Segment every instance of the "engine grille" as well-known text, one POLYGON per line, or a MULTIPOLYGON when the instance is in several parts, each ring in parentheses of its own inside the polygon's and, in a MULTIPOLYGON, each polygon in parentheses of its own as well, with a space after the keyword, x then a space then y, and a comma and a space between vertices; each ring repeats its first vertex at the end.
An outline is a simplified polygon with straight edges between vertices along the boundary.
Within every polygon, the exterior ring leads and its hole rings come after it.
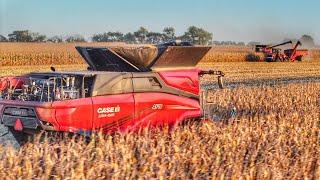
POLYGON ((24 128, 33 129, 37 129, 38 125, 39 127, 39 122, 36 115, 35 111, 33 108, 19 107, 5 107, 3 111, 3 115, 1 119, 3 124, 6 126, 14 126, 15 123, 17 119, 20 119, 24 128))

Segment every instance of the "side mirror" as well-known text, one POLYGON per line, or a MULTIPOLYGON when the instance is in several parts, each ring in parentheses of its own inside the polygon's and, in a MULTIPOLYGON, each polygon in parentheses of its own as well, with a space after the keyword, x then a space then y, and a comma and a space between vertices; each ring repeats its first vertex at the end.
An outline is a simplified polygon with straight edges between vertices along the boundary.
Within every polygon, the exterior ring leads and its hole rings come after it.
POLYGON ((218 71, 210 70, 208 71, 203 71, 199 72, 199 76, 202 77, 204 75, 214 75, 218 76, 218 85, 220 89, 223 89, 224 88, 223 79, 224 75, 225 75, 222 71, 218 71))

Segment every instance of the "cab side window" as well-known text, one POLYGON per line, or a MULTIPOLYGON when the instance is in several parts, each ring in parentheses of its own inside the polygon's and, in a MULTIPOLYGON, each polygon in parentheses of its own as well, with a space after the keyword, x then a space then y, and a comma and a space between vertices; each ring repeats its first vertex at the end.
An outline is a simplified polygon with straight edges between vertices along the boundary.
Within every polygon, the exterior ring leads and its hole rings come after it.
POLYGON ((153 91, 158 90, 162 88, 161 85, 158 80, 154 77, 136 77, 138 78, 133 78, 133 84, 135 93, 137 91, 153 91))
POLYGON ((112 86, 110 90, 111 90, 112 94, 123 93, 128 93, 132 92, 132 83, 130 78, 126 78, 124 79, 123 79, 119 81, 115 84, 112 86))

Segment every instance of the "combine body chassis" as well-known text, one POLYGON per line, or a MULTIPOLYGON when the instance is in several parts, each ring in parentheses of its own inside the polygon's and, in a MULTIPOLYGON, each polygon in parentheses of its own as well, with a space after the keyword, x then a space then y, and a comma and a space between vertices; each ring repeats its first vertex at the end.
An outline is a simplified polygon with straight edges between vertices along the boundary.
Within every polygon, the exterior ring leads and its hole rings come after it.
POLYGON ((219 71, 203 71, 194 67, 205 54, 209 51, 211 47, 177 46, 167 46, 135 48, 129 47, 100 48, 84 47, 76 47, 79 52, 89 65, 89 71, 33 73, 17 77, 6 77, 0 78, 0 119, 2 124, 16 131, 35 132, 39 130, 62 131, 89 135, 93 132, 101 130, 105 133, 135 131, 147 127, 171 126, 189 119, 201 118, 203 114, 202 99, 200 98, 199 77, 208 74, 217 75, 221 86, 221 79, 224 74, 219 71))

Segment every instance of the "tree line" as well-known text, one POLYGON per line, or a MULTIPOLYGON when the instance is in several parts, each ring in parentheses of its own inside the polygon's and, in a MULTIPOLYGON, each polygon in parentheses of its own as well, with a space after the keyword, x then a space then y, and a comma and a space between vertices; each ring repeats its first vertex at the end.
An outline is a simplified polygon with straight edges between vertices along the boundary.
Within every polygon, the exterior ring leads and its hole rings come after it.
POLYGON ((61 36, 54 36, 49 38, 45 35, 39 33, 35 33, 28 30, 18 30, 13 32, 7 35, 9 36, 7 37, 0 35, 0 42, 51 42, 55 43, 66 42, 86 42, 85 38, 83 36, 79 35, 71 35, 64 38, 61 36))
MULTIPOLYGON (((156 32, 150 31, 144 27, 140 27, 137 31, 133 32, 124 33, 117 31, 112 31, 101 33, 95 34, 91 37, 91 41, 96 42, 124 42, 138 44, 144 44, 149 43, 154 44, 166 42, 177 39, 179 39, 183 41, 187 41, 194 44, 206 45, 212 43, 213 35, 209 32, 202 28, 194 26, 190 26, 184 34, 180 36, 177 36, 174 27, 165 27, 162 32, 156 32)), ((64 37, 60 36, 47 37, 47 36, 39 33, 35 33, 28 30, 18 30, 11 33, 6 37, 0 34, 0 42, 51 42, 55 43, 66 42, 86 42, 86 39, 81 35, 72 35, 64 37)))
MULTIPOLYGON (((102 33, 94 34, 91 38, 91 42, 124 42, 134 44, 157 44, 167 42, 178 39, 180 40, 189 42, 193 44, 206 45, 217 45, 215 46, 224 45, 231 45, 244 46, 246 45, 251 46, 256 45, 262 43, 258 42, 252 41, 248 43, 231 41, 213 41, 213 34, 201 28, 194 26, 190 26, 182 35, 178 36, 175 31, 175 27, 166 27, 160 32, 156 32, 150 31, 144 27, 140 27, 137 31, 133 32, 124 33, 117 31, 111 31, 102 33)), ((39 33, 35 33, 28 30, 18 30, 11 33, 6 37, 0 34, 0 42, 50 42, 54 43, 69 42, 86 42, 86 40, 83 36, 79 35, 70 35, 65 37, 59 36, 53 36, 48 38, 47 36, 39 33)), ((314 39, 309 35, 304 35, 299 39, 291 39, 295 42, 299 40, 305 45, 303 46, 311 47, 315 47, 314 39)), ((284 41, 290 40, 287 37, 284 41)))

